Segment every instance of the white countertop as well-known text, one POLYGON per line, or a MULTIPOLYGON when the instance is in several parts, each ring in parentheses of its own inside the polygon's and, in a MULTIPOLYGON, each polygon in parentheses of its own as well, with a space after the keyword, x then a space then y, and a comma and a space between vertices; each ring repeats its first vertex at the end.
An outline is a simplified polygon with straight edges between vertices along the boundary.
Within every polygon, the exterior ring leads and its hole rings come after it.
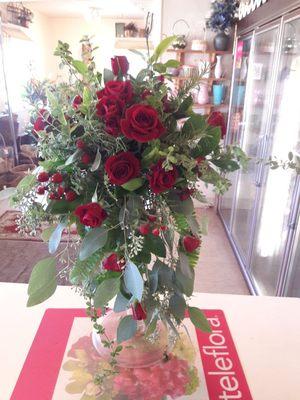
MULTIPOLYGON (((254 400, 300 400, 300 299, 292 298, 258 297, 233 295, 205 294, 194 294, 191 304, 204 309, 223 309, 242 365, 254 400)), ((27 285, 23 284, 0 283, 1 326, 0 331, 0 354, 1 358, 0 377, 0 400, 8 400, 14 387, 44 312, 48 308, 85 308, 84 300, 71 287, 58 287, 55 295, 43 304, 30 308, 26 308, 27 294, 27 285)))

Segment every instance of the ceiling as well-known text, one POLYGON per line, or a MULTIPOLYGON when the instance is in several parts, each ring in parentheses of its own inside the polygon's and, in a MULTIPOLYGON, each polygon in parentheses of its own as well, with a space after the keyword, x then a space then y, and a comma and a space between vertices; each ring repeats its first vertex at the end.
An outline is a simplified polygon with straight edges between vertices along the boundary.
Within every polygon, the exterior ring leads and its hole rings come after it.
MULTIPOLYGON (((99 17, 136 18, 143 18, 147 12, 147 11, 152 9, 153 4, 161 0, 41 0, 33 0, 29 1, 23 0, 23 4, 36 10, 50 17, 76 17, 83 16, 92 18, 99 17)), ((0 0, 0 4, 5 1, 0 0)))

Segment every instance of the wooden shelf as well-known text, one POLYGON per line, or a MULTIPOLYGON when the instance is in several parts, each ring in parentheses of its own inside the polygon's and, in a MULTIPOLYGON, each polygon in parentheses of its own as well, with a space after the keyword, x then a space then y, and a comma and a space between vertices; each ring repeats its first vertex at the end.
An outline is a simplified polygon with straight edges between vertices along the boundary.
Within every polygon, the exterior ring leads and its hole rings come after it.
POLYGON ((221 55, 232 54, 232 51, 221 51, 209 50, 205 51, 186 49, 168 49, 167 52, 173 52, 181 54, 186 53, 206 54, 213 55, 221 55))
MULTIPOLYGON (((210 78, 202 78, 201 81, 206 82, 220 82, 229 81, 225 78, 221 78, 217 79, 212 77, 210 78)), ((175 76, 170 79, 177 81, 182 81, 187 80, 192 78, 190 77, 178 77, 175 76)))
POLYGON ((219 105, 215 105, 210 103, 203 105, 198 103, 194 103, 193 106, 195 108, 215 108, 228 107, 228 104, 224 103, 223 103, 219 105))

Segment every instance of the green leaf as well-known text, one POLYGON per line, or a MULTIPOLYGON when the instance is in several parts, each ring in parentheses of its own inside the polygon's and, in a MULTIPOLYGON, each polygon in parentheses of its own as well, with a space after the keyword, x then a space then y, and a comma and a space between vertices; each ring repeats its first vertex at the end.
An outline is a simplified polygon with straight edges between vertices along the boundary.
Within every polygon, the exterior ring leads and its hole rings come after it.
POLYGON ((176 111, 176 115, 178 115, 178 117, 184 117, 192 105, 193 103, 193 99, 191 95, 190 95, 184 99, 180 105, 177 112, 176 111))
POLYGON ((149 274, 149 290, 151 294, 154 294, 156 292, 158 285, 158 269, 154 270, 152 270, 149 274))
POLYGON ((90 107, 91 103, 93 98, 92 99, 92 94, 89 88, 85 87, 84 86, 83 93, 83 105, 87 107, 90 107))
POLYGON ((36 176, 34 175, 28 174, 30 175, 27 175, 18 183, 17 188, 19 190, 27 191, 33 187, 36 181, 36 176))
POLYGON ((169 304, 169 308, 174 317, 179 321, 183 320, 184 318, 186 307, 186 303, 184 298, 176 293, 170 297, 169 304))
POLYGON ((186 254, 182 252, 179 252, 179 258, 180 268, 183 274, 190 279, 194 278, 193 277, 192 269, 191 268, 189 262, 189 260, 186 254))
POLYGON ((34 267, 31 274, 28 287, 28 293, 29 297, 27 303, 28 307, 38 304, 49 298, 55 291, 57 286, 56 275, 56 261, 54 257, 49 257, 39 261, 34 267))
POLYGON ((117 343, 121 343, 128 340, 134 336, 137 330, 137 321, 133 320, 132 316, 128 315, 121 319, 117 329, 117 343))
POLYGON ((105 68, 103 72, 103 75, 104 83, 108 83, 106 82, 110 81, 114 80, 114 75, 112 71, 108 69, 105 68))
POLYGON ((129 303, 128 299, 123 296, 121 292, 120 291, 117 295, 114 305, 114 309, 113 307, 114 312, 118 313, 124 311, 128 309, 129 303))
POLYGON ((168 192, 167 198, 168 204, 173 212, 178 214, 182 214, 185 216, 192 215, 194 212, 194 204, 191 198, 186 199, 188 200, 181 201, 179 198, 178 194, 174 192, 170 192, 169 194, 168 192))
POLYGON ((146 59, 145 55, 141 52, 135 49, 130 49, 128 50, 134 54, 138 55, 140 57, 145 61, 146 61, 146 59))
POLYGON ((193 214, 186 216, 186 219, 189 225, 189 227, 192 232, 195 236, 197 236, 199 235, 200 227, 194 214, 193 214))
POLYGON ((181 65, 179 61, 172 59, 169 60, 164 64, 166 68, 177 68, 181 65))
POLYGON ((143 250, 133 257, 133 261, 137 264, 149 264, 151 261, 151 254, 143 250))
POLYGON ((144 184, 144 180, 141 178, 135 178, 131 180, 120 186, 126 190, 131 192, 139 188, 144 184))
POLYGON ((144 283, 141 275, 140 272, 135 264, 130 261, 128 261, 126 265, 125 271, 124 274, 124 282, 127 290, 139 301, 141 301, 143 293, 144 287, 144 283))
POLYGON ((69 165, 73 163, 78 159, 79 159, 81 152, 81 150, 77 149, 73 154, 69 156, 65 162, 65 165, 69 165))
POLYGON ((88 72, 88 67, 83 61, 79 60, 72 60, 72 64, 73 66, 76 70, 78 72, 82 75, 86 75, 88 72))
POLYGON ((69 202, 65 200, 61 200, 57 201, 55 200, 50 202, 47 207, 46 211, 52 214, 67 214, 70 212, 74 211, 78 205, 82 204, 82 199, 81 197, 77 197, 73 202, 69 202))
POLYGON ((167 265, 159 260, 156 260, 156 261, 153 266, 152 272, 156 272, 157 270, 158 276, 158 285, 161 287, 166 287, 172 290, 174 287, 174 270, 172 269, 167 265))
POLYGON ((159 257, 165 258, 166 256, 166 249, 163 241, 160 237, 150 234, 145 237, 144 246, 145 251, 151 253, 159 257))
POLYGON ((94 297, 94 303, 96 308, 100 308, 104 306, 112 299, 116 296, 120 289, 120 277, 116 278, 113 278, 107 279, 101 282, 101 283, 97 288, 94 297))
POLYGON ((205 136, 200 139, 196 147, 193 151, 192 153, 193 157, 203 157, 208 155, 216 149, 220 141, 221 137, 221 129, 218 127, 209 127, 209 129, 206 129, 205 136))
POLYGON ((193 278, 190 278, 183 274, 180 268, 180 264, 177 264, 176 268, 175 277, 175 281, 176 285, 185 295, 189 297, 192 296, 194 287, 194 283, 195 275, 194 269, 191 269, 192 277, 193 278))
POLYGON ((188 307, 190 317, 191 321, 194 325, 194 326, 198 328, 204 332, 210 333, 212 331, 210 326, 205 316, 201 310, 196 307, 188 307))
POLYGON ((182 134, 186 136, 191 139, 194 139, 200 137, 205 134, 205 132, 208 126, 206 120, 204 116, 199 114, 193 114, 184 124, 182 128, 182 134))
POLYGON ((142 82, 149 74, 149 70, 147 69, 142 69, 138 74, 136 77, 136 79, 138 82, 142 82))
POLYGON ((44 242, 48 242, 53 232, 54 232, 56 228, 55 226, 51 226, 49 227, 44 229, 41 234, 41 237, 44 242))
POLYGON ((65 229, 66 225, 66 223, 65 222, 60 222, 52 233, 50 238, 49 239, 49 243, 48 247, 49 251, 50 254, 54 254, 58 248, 58 247, 60 243, 63 231, 65 229))
POLYGON ((4 189, 0 191, 0 201, 8 199, 15 194, 16 190, 16 188, 14 187, 10 187, 5 189, 4 189))
POLYGON ((99 148, 97 148, 97 152, 93 163, 91 167, 91 172, 95 172, 99 167, 101 163, 101 153, 99 152, 99 148))
POLYGON ((165 38, 160 43, 155 49, 153 54, 150 58, 150 63, 156 62, 161 56, 169 47, 172 43, 177 37, 176 35, 165 38))
POLYGON ((236 161, 227 159, 220 159, 216 160, 211 160, 212 163, 222 170, 222 172, 232 172, 237 170, 241 168, 240 167, 238 163, 236 161))
POLYGON ((99 228, 93 228, 87 233, 82 242, 82 243, 79 254, 79 258, 81 261, 86 259, 95 252, 104 246, 107 240, 107 230, 101 227, 97 227, 99 228))
POLYGON ((166 66, 162 63, 157 63, 153 64, 153 70, 160 73, 165 73, 166 71, 166 66))

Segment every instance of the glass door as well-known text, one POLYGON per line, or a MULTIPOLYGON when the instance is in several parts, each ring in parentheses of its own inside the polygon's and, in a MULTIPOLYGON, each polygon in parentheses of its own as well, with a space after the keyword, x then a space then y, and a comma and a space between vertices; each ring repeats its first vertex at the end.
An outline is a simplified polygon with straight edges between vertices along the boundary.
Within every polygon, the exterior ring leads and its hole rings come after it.
MULTIPOLYGON (((269 295, 279 294, 280 281, 279 280, 286 256, 288 241, 291 232, 295 227, 292 207, 299 203, 299 197, 295 197, 296 183, 296 172, 289 170, 272 170, 265 168, 262 178, 262 193, 258 208, 259 212, 258 217, 259 222, 256 226, 251 261, 251 273, 261 293, 269 295)), ((300 16, 285 22, 282 37, 280 59, 275 92, 275 101, 271 116, 269 134, 266 143, 266 155, 276 156, 280 160, 286 160, 290 151, 300 154, 300 114, 299 110, 300 68, 300 16)))
MULTIPOLYGON (((243 117, 246 87, 250 54, 252 39, 252 35, 247 37, 237 39, 235 54, 234 71, 232 87, 232 93, 229 120, 226 144, 239 143, 242 136, 244 128, 243 117)), ((228 175, 228 179, 232 182, 232 185, 228 191, 221 197, 220 202, 219 211, 228 230, 231 230, 231 220, 235 191, 235 183, 237 175, 237 171, 228 175)))
POLYGON ((255 32, 251 61, 249 65, 247 89, 243 119, 243 135, 241 139, 241 144, 243 149, 246 153, 252 159, 249 163, 247 170, 239 172, 236 189, 236 196, 232 227, 232 236, 244 265, 248 266, 251 248, 251 241, 253 229, 256 220, 255 215, 255 208, 260 189, 260 183, 259 179, 261 167, 257 163, 257 158, 261 157, 272 98, 272 80, 275 68, 274 67, 276 56, 276 45, 278 41, 279 25, 273 25, 272 27, 256 33, 255 32))

